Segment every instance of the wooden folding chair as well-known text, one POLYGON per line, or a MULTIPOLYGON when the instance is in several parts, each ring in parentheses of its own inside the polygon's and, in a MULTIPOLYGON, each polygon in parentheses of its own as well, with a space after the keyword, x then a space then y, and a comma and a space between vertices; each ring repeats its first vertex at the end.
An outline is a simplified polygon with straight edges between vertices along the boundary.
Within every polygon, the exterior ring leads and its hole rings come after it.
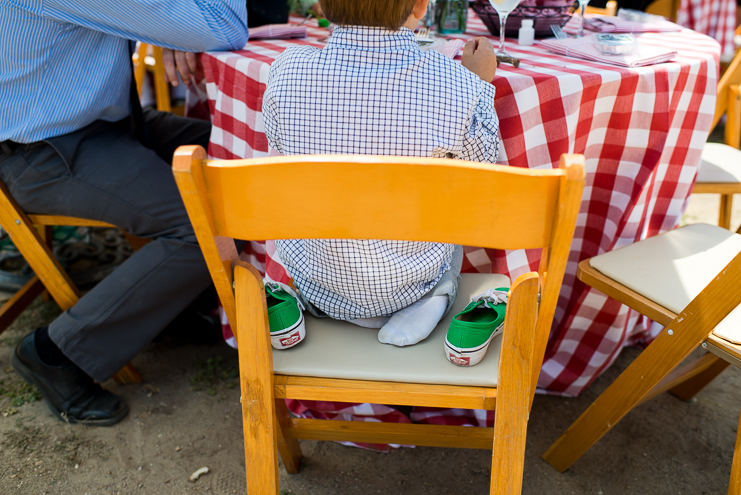
MULTIPOLYGON (((72 307, 80 299, 80 292, 60 264, 51 251, 51 226, 116 227, 109 224, 92 220, 69 217, 45 215, 26 215, 11 196, 4 184, 0 183, 0 223, 35 274, 15 295, 0 308, 0 333, 6 329, 34 299, 46 289, 63 311, 72 307)), ((118 383, 141 383, 141 377, 131 364, 128 364, 113 376, 118 383)), ((126 234, 135 249, 149 241, 135 238, 126 234)))
POLYGON ((169 85, 165 80, 165 70, 162 52, 162 48, 157 46, 144 43, 140 43, 137 52, 133 55, 134 73, 138 92, 141 96, 146 73, 151 72, 154 82, 155 94, 157 110, 161 111, 172 112, 170 97, 169 85))
MULTIPOLYGON (((741 301, 741 236, 719 227, 703 224, 695 224, 668 232, 581 262, 578 275, 582 281, 667 327, 620 376, 544 454, 543 458, 560 471, 566 470, 633 408, 667 390, 687 401, 730 364, 741 366, 741 308, 725 318, 741 301), (698 345, 710 352, 687 364, 679 365, 698 345)), ((735 455, 730 493, 741 494, 741 455, 735 455)), ((741 439, 737 439, 736 451, 741 450, 741 439)))
POLYGON ((611 0, 606 3, 605 8, 594 7, 587 5, 585 12, 592 14, 596 14, 612 16, 616 16, 618 9, 618 4, 616 0, 611 0))
POLYGON ((719 218, 719 226, 730 229, 733 198, 733 194, 741 193, 741 91, 741 51, 739 51, 718 83, 716 106, 712 127, 713 129, 723 116, 727 114, 724 144, 718 143, 707 143, 703 149, 702 156, 702 161, 699 167, 693 193, 712 193, 721 195, 719 218))
POLYGON ((583 156, 563 155, 559 169, 543 171, 439 159, 338 155, 281 157, 230 161, 208 161, 204 149, 192 146, 177 149, 172 169, 222 302, 238 341, 248 488, 250 495, 278 494, 278 450, 289 473, 298 472, 302 454, 297 439, 311 439, 493 449, 491 493, 512 494, 521 492, 527 421, 567 260, 583 186, 583 156), (501 275, 464 274, 455 307, 424 342, 404 349, 379 343, 375 332, 335 320, 306 317, 306 340, 292 349, 272 352, 262 277, 254 267, 239 260, 231 238, 251 239, 316 238, 383 239, 449 242, 506 249, 543 248, 539 272, 521 276, 512 285, 503 336, 494 340, 484 361, 475 367, 459 368, 444 359, 443 340, 452 315, 467 304, 469 297, 509 281, 501 275), (285 398, 486 409, 497 411, 494 429, 445 426, 327 421, 289 418, 285 398), (278 207, 264 192, 277 187, 288 192, 278 207), (539 281, 542 287, 539 309, 536 302, 539 281))
POLYGON ((655 0, 648 5, 645 10, 646 13, 663 16, 669 20, 675 21, 677 16, 677 12, 679 8, 679 0, 655 0))

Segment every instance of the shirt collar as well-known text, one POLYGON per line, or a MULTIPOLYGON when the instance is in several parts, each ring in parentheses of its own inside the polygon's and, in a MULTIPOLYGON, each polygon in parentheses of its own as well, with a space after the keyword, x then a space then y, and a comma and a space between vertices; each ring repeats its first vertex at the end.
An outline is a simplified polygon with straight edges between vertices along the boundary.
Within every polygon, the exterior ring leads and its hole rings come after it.
POLYGON ((381 27, 359 26, 338 26, 334 30, 330 39, 328 40, 327 47, 344 47, 376 51, 419 50, 414 33, 409 29, 405 27, 401 27, 398 31, 391 31, 381 27))

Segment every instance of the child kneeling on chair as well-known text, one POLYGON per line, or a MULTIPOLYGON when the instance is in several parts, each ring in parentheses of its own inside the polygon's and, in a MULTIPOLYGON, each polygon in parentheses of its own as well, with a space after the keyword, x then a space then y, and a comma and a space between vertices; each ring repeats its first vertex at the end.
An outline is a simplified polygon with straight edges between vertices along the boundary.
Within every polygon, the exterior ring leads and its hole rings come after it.
MULTIPOLYGON (((495 87, 491 84, 497 65, 495 53, 487 38, 472 39, 465 46, 461 65, 435 51, 420 51, 413 31, 426 12, 428 0, 320 0, 325 16, 337 26, 324 49, 307 46, 291 46, 272 63, 263 102, 264 126, 271 147, 285 155, 310 154, 366 154, 448 158, 495 163, 499 150, 498 119, 494 109, 495 87)), ((266 280, 266 288, 272 343, 278 350, 298 344, 304 336, 302 307, 313 314, 348 321, 362 327, 379 328, 378 341, 399 346, 412 345, 426 338, 452 305, 456 295, 463 254, 461 246, 441 243, 375 240, 289 239, 275 241, 278 254, 297 290, 266 280)), ((492 313, 487 329, 463 328, 469 335, 454 336, 453 347, 463 352, 470 348, 485 352, 496 328, 501 327, 504 311, 505 296, 499 295, 476 304, 492 313), (482 334, 472 339, 471 331, 482 334)), ((459 320, 476 324, 482 317, 472 317, 467 307, 459 320)))

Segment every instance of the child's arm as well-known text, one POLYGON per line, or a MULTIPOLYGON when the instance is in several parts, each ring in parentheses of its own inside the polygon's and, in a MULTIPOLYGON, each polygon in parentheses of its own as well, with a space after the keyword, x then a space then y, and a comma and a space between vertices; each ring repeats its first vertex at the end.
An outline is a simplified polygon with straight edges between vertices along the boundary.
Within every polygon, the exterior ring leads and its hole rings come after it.
POLYGON ((466 132, 464 136, 460 158, 464 160, 482 162, 495 163, 499 153, 499 123, 494 107, 495 87, 487 82, 481 82, 482 91, 467 124, 466 132))
POLYGON ((494 100, 495 88, 489 83, 493 80, 497 67, 497 63, 495 51, 488 39, 483 37, 479 37, 469 41, 465 46, 462 58, 462 65, 477 75, 482 79, 482 91, 467 124, 466 131, 462 145, 461 159, 472 161, 495 163, 497 158, 499 149, 498 120, 494 107, 494 100))
POLYGON ((265 92, 263 96, 263 104, 262 109, 265 132, 270 147, 281 153, 283 153, 279 130, 278 107, 276 96, 276 85, 275 81, 278 76, 276 76, 280 68, 280 57, 273 62, 270 68, 265 92))

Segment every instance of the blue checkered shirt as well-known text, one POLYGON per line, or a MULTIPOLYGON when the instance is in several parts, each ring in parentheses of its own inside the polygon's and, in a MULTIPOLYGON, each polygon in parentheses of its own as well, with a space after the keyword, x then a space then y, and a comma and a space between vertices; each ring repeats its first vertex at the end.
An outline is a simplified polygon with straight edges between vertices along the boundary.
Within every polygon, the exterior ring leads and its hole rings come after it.
MULTIPOLYGON (((494 110, 494 87, 457 63, 434 51, 420 52, 412 31, 405 28, 392 32, 379 27, 337 27, 324 50, 306 46, 291 46, 272 63, 263 103, 264 126, 270 146, 285 155, 306 154, 367 154, 454 158, 494 163, 499 152, 498 120, 494 110)), ((373 240, 289 239, 276 241, 277 251, 295 284, 309 301, 333 318, 350 319, 389 315, 415 302, 434 287, 449 268, 454 245, 437 243, 373 240)))

